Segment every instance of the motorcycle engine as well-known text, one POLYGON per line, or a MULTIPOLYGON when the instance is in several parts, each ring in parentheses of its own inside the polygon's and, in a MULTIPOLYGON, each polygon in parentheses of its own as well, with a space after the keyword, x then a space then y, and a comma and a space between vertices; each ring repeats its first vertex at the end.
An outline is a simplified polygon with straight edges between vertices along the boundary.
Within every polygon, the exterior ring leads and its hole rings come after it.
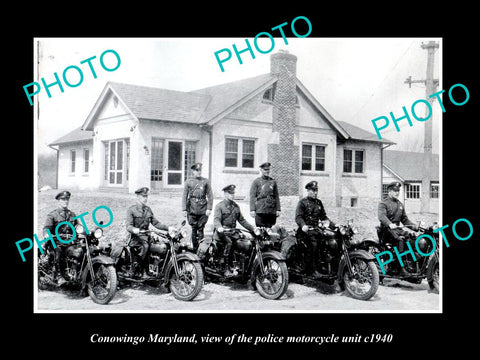
POLYGON ((323 243, 324 243, 324 245, 329 251, 334 252, 338 251, 339 247, 338 246, 337 240, 335 239, 329 238, 331 239, 325 239, 323 243))
POLYGON ((158 255, 162 255, 166 253, 168 248, 167 249, 167 245, 164 243, 155 243, 150 245, 150 253, 153 254, 158 255))
POLYGON ((419 248, 421 252, 425 254, 429 252, 429 249, 431 242, 430 242, 424 238, 420 238, 417 243, 418 245, 418 250, 419 248))
POLYGON ((83 256, 83 250, 81 246, 79 245, 71 245, 73 246, 69 246, 66 250, 66 256, 75 259, 80 260, 83 256))
POLYGON ((243 252, 247 252, 251 250, 252 248, 252 243, 250 239, 238 239, 236 243, 236 248, 241 251, 243 252))

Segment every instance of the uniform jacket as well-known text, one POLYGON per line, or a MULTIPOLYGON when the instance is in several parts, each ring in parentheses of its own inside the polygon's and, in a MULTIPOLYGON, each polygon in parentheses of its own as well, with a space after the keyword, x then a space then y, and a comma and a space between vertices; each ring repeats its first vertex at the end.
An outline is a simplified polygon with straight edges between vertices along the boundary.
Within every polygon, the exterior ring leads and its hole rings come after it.
POLYGON ((195 178, 191 178, 186 181, 182 198, 182 210, 197 215, 201 215, 205 214, 206 210, 212 210, 213 204, 213 195, 211 187, 208 179, 201 177, 197 177, 195 178))
POLYGON ((401 222, 404 225, 416 225, 411 221, 409 220, 406 214, 405 209, 402 203, 397 199, 388 197, 378 204, 378 218, 382 226, 387 227, 392 223, 398 226, 401 222))
POLYGON ((224 227, 229 228, 235 228, 237 220, 244 228, 250 231, 254 231, 254 228, 243 216, 237 203, 227 199, 225 199, 219 203, 215 206, 214 217, 214 228, 224 227))
MULTIPOLYGON (((68 209, 58 208, 50 212, 47 216, 46 221, 44 227, 44 233, 47 228, 52 234, 55 234, 55 230, 57 225, 58 224, 65 221, 69 222, 73 225, 77 224, 81 224, 81 220, 77 218, 74 222, 72 218, 76 217, 75 213, 68 209)), ((72 234, 72 228, 66 224, 59 227, 58 232, 60 234, 72 234)))
POLYGON ((296 215, 295 220, 300 228, 306 225, 313 226, 317 226, 320 220, 328 220, 330 221, 326 214, 324 207, 320 199, 316 198, 311 198, 307 196, 303 198, 298 202, 296 210, 296 215))
POLYGON ((158 229, 163 230, 168 230, 168 226, 162 224, 155 218, 151 209, 149 206, 138 203, 128 208, 127 213, 126 223, 126 227, 127 231, 133 234, 133 229, 138 228, 141 230, 147 230, 150 223, 158 229))
POLYGON ((276 181, 272 178, 268 176, 266 177, 262 176, 254 180, 251 186, 250 193, 250 211, 254 211, 260 214, 274 214, 278 211, 281 211, 280 204, 278 189, 276 181))

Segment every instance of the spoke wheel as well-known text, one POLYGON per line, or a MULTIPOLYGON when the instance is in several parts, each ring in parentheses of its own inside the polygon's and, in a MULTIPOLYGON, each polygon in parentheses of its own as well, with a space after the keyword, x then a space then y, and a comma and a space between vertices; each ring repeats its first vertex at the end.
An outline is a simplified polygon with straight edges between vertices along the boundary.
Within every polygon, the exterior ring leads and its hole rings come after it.
POLYGON ((377 291, 379 282, 379 275, 377 267, 373 261, 366 261, 360 258, 351 259, 353 274, 350 274, 346 266, 344 270, 343 280, 347 293, 355 299, 364 300, 370 299, 377 291))

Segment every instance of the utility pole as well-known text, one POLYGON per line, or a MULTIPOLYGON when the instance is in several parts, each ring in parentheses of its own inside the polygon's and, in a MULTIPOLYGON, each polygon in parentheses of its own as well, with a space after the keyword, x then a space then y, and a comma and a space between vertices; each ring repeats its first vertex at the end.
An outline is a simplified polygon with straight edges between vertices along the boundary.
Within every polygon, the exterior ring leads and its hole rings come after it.
MULTIPOLYGON (((422 183, 421 188, 421 213, 430 212, 430 191, 431 183, 432 161, 432 131, 433 113, 431 118, 424 123, 424 142, 422 183)), ((412 80, 410 75, 405 81, 405 83, 409 83, 410 88, 412 83, 424 83, 426 86, 426 92, 425 99, 429 102, 432 109, 433 98, 429 98, 429 96, 436 92, 436 88, 438 85, 438 79, 433 78, 434 57, 435 49, 439 47, 439 44, 433 41, 429 41, 427 44, 422 43, 421 48, 427 50, 427 59, 426 80, 412 80)), ((426 111, 427 117, 429 113, 428 108, 426 111)))

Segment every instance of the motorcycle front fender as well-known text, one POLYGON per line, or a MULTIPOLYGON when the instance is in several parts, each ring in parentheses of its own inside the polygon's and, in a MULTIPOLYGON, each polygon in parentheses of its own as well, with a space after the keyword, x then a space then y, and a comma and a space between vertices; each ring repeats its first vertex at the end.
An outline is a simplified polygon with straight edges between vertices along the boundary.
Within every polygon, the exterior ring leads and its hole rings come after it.
MULTIPOLYGON (((113 259, 105 255, 100 254, 100 255, 91 258, 92 264, 92 266, 98 264, 102 264, 108 266, 114 266, 115 263, 113 259)), ((86 283, 88 274, 89 274, 89 267, 87 263, 87 266, 83 269, 81 282, 82 280, 82 287, 84 287, 86 283)))
MULTIPOLYGON (((377 259, 371 254, 371 253, 361 249, 357 249, 348 253, 349 257, 349 259, 354 259, 359 258, 363 259, 368 262, 369 261, 373 261, 377 259)), ((339 283, 342 281, 342 276, 344 269, 347 264, 346 262, 345 255, 342 255, 339 265, 337 274, 339 283)))
MULTIPOLYGON (((190 252, 182 252, 184 253, 176 254, 176 258, 177 262, 179 262, 185 260, 189 260, 193 262, 200 262, 200 258, 195 254, 190 252)), ((164 274, 164 280, 163 282, 165 286, 167 286, 169 282, 170 276, 172 271, 174 271, 174 266, 173 259, 171 259, 168 264, 164 274)))

